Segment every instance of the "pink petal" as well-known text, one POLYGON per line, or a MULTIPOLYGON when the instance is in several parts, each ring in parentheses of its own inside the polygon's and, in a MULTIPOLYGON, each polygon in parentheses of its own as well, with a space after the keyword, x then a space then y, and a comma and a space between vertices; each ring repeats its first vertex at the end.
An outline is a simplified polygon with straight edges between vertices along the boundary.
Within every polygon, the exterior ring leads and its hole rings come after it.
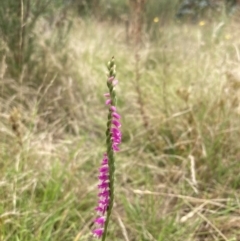
POLYGON ((109 176, 105 174, 102 174, 98 176, 99 180, 101 181, 105 181, 109 179, 109 176))
POLYGON ((94 209, 97 211, 101 213, 105 210, 103 209, 105 208, 98 206, 94 209))
POLYGON ((102 200, 99 200, 99 205, 104 206, 108 206, 110 201, 107 197, 106 199, 102 200))
POLYGON ((98 185, 99 190, 100 189, 104 189, 105 191, 108 187, 109 189, 109 183, 108 182, 104 182, 98 185))
POLYGON ((105 93, 104 96, 106 97, 110 97, 110 93, 105 93))
POLYGON ((107 105, 109 105, 111 103, 111 99, 107 99, 105 103, 107 105))
POLYGON ((113 140, 113 144, 118 145, 121 143, 121 140, 113 140))
POLYGON ((95 209, 99 215, 104 215, 107 209, 107 206, 101 207, 99 206, 95 208, 95 209))
POLYGON ((98 196, 101 197, 109 197, 109 195, 110 195, 108 190, 106 190, 104 191, 99 193, 98 196))
POLYGON ((104 225, 105 221, 105 217, 100 217, 96 219, 95 218, 94 222, 100 225, 104 225))
POLYGON ((99 169, 100 173, 104 173, 108 172, 109 168, 108 166, 104 166, 99 169))
POLYGON ((121 117, 118 113, 114 112, 112 112, 112 116, 117 119, 120 119, 121 117))
POLYGON ((121 136, 117 135, 116 135, 113 133, 111 138, 113 141, 117 140, 115 141, 121 140, 121 136))
POLYGON ((108 81, 111 82, 113 81, 115 77, 113 76, 112 76, 108 78, 108 81))
POLYGON ((103 160, 101 164, 104 165, 108 164, 108 160, 103 160))
POLYGON ((113 82, 113 86, 116 86, 118 82, 118 80, 114 79, 116 80, 113 80, 112 84, 113 82))
POLYGON ((111 136, 115 138, 121 138, 121 136, 122 136, 120 132, 111 132, 112 135, 111 136))
POLYGON ((99 229, 93 230, 93 233, 94 237, 100 238, 103 234, 104 230, 105 229, 101 228, 99 229))
POLYGON ((118 128, 122 127, 121 126, 120 122, 116 120, 112 120, 112 124, 116 126, 118 128))
POLYGON ((117 152, 121 150, 117 147, 119 146, 116 146, 114 143, 112 146, 113 150, 117 152))
POLYGON ((104 215, 107 210, 107 207, 101 207, 99 206, 95 208, 95 212, 96 210, 99 215, 104 215))
POLYGON ((111 110, 114 112, 118 111, 117 110, 115 106, 111 106, 110 109, 111 110))
POLYGON ((102 182, 102 180, 98 183, 101 184, 105 184, 105 183, 109 184, 109 180, 103 180, 102 182))
POLYGON ((121 138, 122 134, 121 136, 121 132, 115 132, 113 131, 111 132, 112 136, 116 137, 121 138))
POLYGON ((121 131, 117 128, 113 127, 112 129, 111 127, 111 133, 113 133, 117 135, 121 135, 121 131))
POLYGON ((102 161, 102 165, 104 165, 108 164, 108 157, 106 156, 105 155, 102 161))

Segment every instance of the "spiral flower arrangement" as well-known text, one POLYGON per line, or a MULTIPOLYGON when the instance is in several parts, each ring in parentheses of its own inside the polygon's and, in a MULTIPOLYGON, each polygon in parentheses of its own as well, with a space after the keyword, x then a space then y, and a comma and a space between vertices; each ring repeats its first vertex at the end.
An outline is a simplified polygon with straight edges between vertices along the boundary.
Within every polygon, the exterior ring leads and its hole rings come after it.
POLYGON ((99 183, 98 188, 99 192, 98 197, 98 205, 95 210, 97 211, 98 217, 93 221, 96 225, 96 229, 93 230, 93 234, 95 238, 100 238, 104 241, 106 238, 109 221, 113 206, 114 200, 114 180, 115 164, 114 153, 119 151, 119 147, 121 140, 122 135, 120 129, 121 125, 120 121, 121 117, 117 112, 116 103, 116 98, 115 87, 119 81, 115 79, 116 75, 114 56, 108 63, 108 74, 107 85, 109 92, 104 94, 106 98, 105 104, 109 107, 109 111, 108 115, 106 135, 106 143, 107 149, 105 154, 104 152, 101 166, 99 169, 99 177, 98 175, 99 183))

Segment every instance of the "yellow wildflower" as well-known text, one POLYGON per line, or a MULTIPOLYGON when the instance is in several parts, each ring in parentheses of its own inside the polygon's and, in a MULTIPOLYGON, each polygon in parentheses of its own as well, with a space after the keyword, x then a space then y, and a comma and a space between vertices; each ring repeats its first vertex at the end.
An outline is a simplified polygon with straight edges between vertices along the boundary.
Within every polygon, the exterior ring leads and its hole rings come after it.
POLYGON ((156 23, 159 22, 159 18, 157 17, 156 17, 152 20, 156 23))
POLYGON ((204 21, 200 21, 199 24, 199 26, 203 26, 207 23, 204 21))

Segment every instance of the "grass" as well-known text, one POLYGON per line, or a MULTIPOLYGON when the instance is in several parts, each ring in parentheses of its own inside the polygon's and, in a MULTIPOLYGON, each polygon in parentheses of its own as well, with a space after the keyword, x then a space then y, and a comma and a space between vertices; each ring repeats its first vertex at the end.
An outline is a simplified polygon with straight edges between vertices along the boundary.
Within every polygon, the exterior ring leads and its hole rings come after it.
POLYGON ((74 20, 72 29, 69 33, 67 47, 60 49, 51 47, 51 43, 58 40, 52 29, 42 32, 38 26, 39 36, 33 60, 36 64, 22 72, 18 79, 12 79, 7 68, 1 76, 0 97, 1 118, 0 123, 0 187, 0 240, 5 241, 55 241, 75 241, 92 240, 91 233, 97 199, 97 173, 104 147, 104 133, 107 114, 103 95, 106 91, 105 63, 114 55, 116 59, 119 83, 117 88, 119 112, 122 116, 123 141, 121 151, 116 158, 116 202, 110 224, 108 240, 145 241, 186 240, 193 241, 221 240, 236 241, 240 238, 239 201, 238 191, 240 186, 239 165, 239 90, 238 65, 239 59, 238 40, 239 30, 236 22, 207 21, 203 26, 170 22, 162 27, 160 23, 153 23, 154 36, 144 35, 140 55, 140 69, 141 77, 139 81, 143 96, 143 105, 149 121, 149 129, 143 126, 134 84, 134 59, 133 46, 126 44, 126 36, 124 24, 111 24, 104 22, 74 20), (18 135, 9 119, 15 106, 20 113, 15 121, 22 135, 18 135))

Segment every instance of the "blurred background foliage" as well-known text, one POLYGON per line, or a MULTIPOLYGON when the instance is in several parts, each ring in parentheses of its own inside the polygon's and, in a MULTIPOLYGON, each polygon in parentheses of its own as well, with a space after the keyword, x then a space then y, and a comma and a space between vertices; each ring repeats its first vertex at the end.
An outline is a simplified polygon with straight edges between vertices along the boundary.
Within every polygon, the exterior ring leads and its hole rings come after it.
MULTIPOLYGON (((36 35, 35 36, 34 30, 41 17, 48 18, 53 15, 54 12, 60 8, 60 2, 56 1, 50 1, 46 0, 40 1, 23 0, 19 1, 9 0, 10 1, 4 0, 1 2, 0 15, 0 30, 3 42, 6 46, 1 48, 2 52, 0 53, 3 55, 8 51, 12 51, 13 55, 11 58, 7 58, 7 63, 16 68, 16 70, 21 70, 23 65, 31 60, 31 56, 34 51, 36 35)), ((48 22, 51 24, 51 21, 48 22)))
MULTIPOLYGON (((38 51, 36 44, 36 35, 48 31, 49 28, 55 28, 58 40, 54 47, 62 48, 63 47, 60 43, 64 43, 67 37, 67 33, 71 24, 70 18, 67 17, 73 14, 82 18, 88 17, 97 19, 100 21, 122 21, 128 24, 130 20, 129 0, 104 0, 100 1, 94 0, 56 0, 52 1, 46 0, 41 1, 21 0, 17 1, 13 0, 2 0, 1 4, 0 15, 1 51, 1 56, 5 56, 7 51, 12 51, 11 55, 8 55, 6 60, 10 68, 9 70, 12 74, 20 72, 26 62, 30 66, 34 61, 32 57, 33 53, 38 51), (64 29, 61 25, 67 25, 64 29)), ((207 9, 211 9, 211 16, 214 9, 219 7, 219 1, 211 3, 211 0, 182 0, 184 1, 174 0, 170 1, 164 0, 162 1, 146 1, 146 5, 144 13, 144 17, 146 25, 146 29, 150 30, 153 24, 153 20, 156 16, 163 25, 167 21, 174 21, 186 16, 192 16, 192 20, 197 19, 198 15, 207 9)), ((234 0, 225 0, 228 9, 233 9, 235 5, 234 0)), ((54 45, 53 40, 51 44, 54 45)))

